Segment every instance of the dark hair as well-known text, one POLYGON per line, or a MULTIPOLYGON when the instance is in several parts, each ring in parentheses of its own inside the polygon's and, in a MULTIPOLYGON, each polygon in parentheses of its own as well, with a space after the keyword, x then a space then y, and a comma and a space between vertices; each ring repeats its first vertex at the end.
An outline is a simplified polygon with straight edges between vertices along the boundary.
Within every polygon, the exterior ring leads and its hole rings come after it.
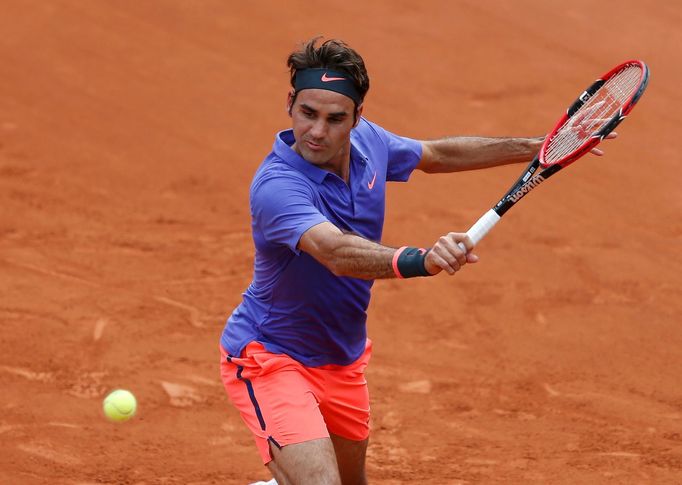
POLYGON ((362 57, 354 50, 341 40, 333 39, 326 40, 321 45, 315 46, 322 37, 316 37, 302 44, 300 49, 291 53, 287 60, 287 64, 290 69, 291 84, 295 89, 295 78, 297 70, 309 68, 325 68, 347 74, 352 80, 360 96, 363 100, 369 88, 369 78, 362 57))

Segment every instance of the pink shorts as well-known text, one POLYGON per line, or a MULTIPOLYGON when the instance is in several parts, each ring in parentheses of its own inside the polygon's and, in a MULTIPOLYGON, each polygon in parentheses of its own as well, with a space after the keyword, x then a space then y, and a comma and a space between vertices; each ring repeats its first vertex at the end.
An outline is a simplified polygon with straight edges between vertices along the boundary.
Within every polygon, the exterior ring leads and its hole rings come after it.
POLYGON ((264 464, 271 461, 269 442, 280 448, 287 445, 328 437, 330 433, 347 439, 360 441, 368 438, 370 411, 368 389, 364 373, 371 355, 371 342, 368 338, 364 354, 349 366, 329 365, 308 368, 286 355, 270 353, 259 342, 252 342, 247 345, 239 358, 231 356, 221 347, 221 377, 229 398, 240 412, 242 418, 253 434, 264 464))

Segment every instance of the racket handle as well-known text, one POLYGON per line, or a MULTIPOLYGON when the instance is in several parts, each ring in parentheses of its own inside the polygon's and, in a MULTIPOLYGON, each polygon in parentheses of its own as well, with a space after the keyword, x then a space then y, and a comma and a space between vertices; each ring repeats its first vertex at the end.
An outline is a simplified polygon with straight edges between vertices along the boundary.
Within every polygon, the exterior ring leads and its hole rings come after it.
MULTIPOLYGON (((493 209, 491 209, 483 215, 467 232, 467 234, 475 245, 490 231, 501 218, 493 209)), ((461 250, 466 250, 462 243, 458 243, 461 250)))

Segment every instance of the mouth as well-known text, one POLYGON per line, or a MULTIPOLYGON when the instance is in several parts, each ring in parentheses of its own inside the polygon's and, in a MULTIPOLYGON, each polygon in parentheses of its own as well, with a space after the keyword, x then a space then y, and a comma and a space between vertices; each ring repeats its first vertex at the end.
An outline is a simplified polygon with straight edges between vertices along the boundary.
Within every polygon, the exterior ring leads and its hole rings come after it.
POLYGON ((320 151, 324 149, 324 146, 308 140, 306 140, 305 143, 308 148, 312 151, 320 151))

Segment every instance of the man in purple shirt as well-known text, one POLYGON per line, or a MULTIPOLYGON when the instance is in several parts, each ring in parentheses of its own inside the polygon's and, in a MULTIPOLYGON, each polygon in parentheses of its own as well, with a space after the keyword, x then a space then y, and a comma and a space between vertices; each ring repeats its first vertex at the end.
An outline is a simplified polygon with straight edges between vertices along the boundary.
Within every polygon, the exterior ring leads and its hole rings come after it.
POLYGON ((277 133, 273 148, 255 174, 250 193, 253 237, 256 249, 253 281, 243 295, 243 300, 229 318, 221 339, 221 374, 228 395, 254 435, 260 454, 279 484, 365 484, 365 457, 369 432, 369 400, 364 373, 372 349, 366 333, 366 314, 373 279, 433 276, 443 271, 450 276, 478 259, 465 233, 449 232, 438 239, 431 248, 389 247, 381 244, 387 181, 407 181, 414 168, 429 173, 455 172, 529 161, 541 146, 542 138, 497 138, 453 137, 430 141, 419 141, 397 136, 361 117, 369 80, 362 58, 343 42, 331 39, 319 45, 314 38, 288 57, 292 86, 287 103, 293 129, 277 133))

